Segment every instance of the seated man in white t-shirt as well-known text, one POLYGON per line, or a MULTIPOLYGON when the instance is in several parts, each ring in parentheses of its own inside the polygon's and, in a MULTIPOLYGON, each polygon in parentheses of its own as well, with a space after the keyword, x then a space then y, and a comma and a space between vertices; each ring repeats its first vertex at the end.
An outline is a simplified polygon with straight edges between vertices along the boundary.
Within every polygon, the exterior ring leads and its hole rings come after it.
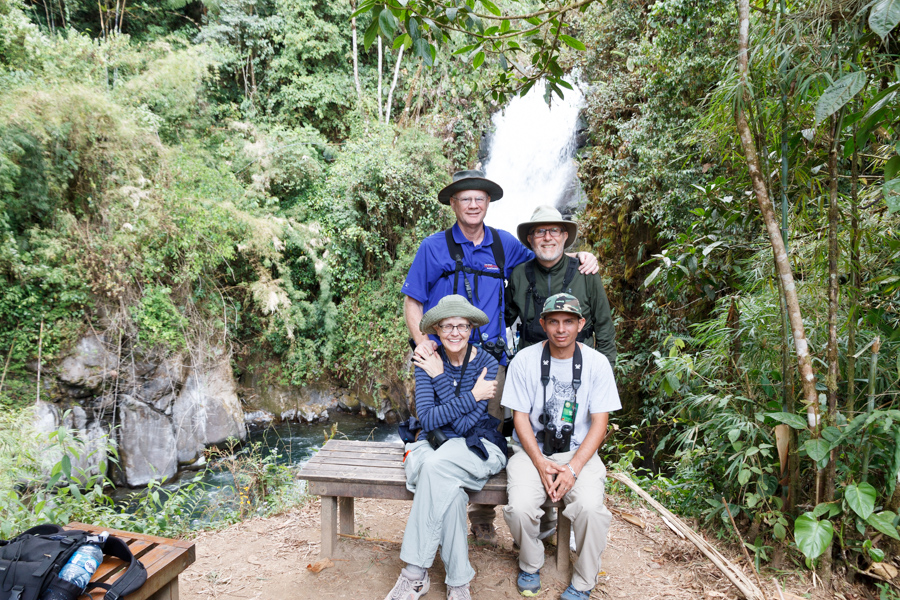
POLYGON ((563 514, 572 521, 578 554, 570 584, 560 596, 561 600, 587 600, 596 582, 612 516, 603 504, 606 469, 597 452, 606 435, 609 412, 621 409, 612 369, 604 355, 575 341, 585 323, 579 301, 573 296, 562 293, 549 297, 543 307, 540 320, 549 340, 520 351, 509 365, 501 404, 514 412, 514 456, 507 462, 508 504, 503 510, 505 519, 520 550, 517 588, 523 596, 536 596, 541 588, 539 571, 544 561, 544 546, 538 538, 542 506, 547 498, 565 503, 563 514))

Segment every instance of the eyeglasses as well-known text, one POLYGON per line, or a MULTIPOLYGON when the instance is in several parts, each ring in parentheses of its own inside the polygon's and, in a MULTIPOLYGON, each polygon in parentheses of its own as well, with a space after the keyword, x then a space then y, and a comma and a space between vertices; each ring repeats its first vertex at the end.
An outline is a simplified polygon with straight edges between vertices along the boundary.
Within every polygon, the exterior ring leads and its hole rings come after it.
POLYGON ((448 334, 452 332, 455 329, 461 333, 464 334, 468 333, 472 328, 472 325, 468 323, 456 325, 449 324, 443 325, 438 325, 438 327, 443 333, 448 334))
POLYGON ((532 230, 531 235, 536 238, 544 237, 544 236, 548 235, 553 238, 559 238, 563 230, 559 227, 551 227, 547 228, 536 228, 532 230))
POLYGON ((454 197, 455 200, 462 205, 469 205, 473 203, 479 206, 485 205, 489 200, 489 198, 485 196, 478 196, 476 197, 467 197, 469 198, 454 197))

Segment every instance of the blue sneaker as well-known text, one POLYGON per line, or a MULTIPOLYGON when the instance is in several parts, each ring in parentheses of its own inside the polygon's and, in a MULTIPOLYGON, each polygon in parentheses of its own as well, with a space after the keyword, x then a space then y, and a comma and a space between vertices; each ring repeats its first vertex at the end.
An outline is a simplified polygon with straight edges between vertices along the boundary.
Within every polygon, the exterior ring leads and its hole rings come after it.
POLYGON ((572 584, 570 584, 563 592, 560 597, 560 600, 589 600, 592 590, 584 591, 579 591, 574 588, 572 584))
POLYGON ((517 588, 520 594, 527 597, 533 597, 538 595, 541 590, 541 584, 539 571, 533 574, 520 570, 517 580, 517 588))

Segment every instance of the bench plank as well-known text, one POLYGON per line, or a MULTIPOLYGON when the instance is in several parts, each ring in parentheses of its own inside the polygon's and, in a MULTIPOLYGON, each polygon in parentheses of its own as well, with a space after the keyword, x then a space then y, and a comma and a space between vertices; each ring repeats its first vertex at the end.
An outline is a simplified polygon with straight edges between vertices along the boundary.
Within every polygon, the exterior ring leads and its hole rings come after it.
MULTIPOLYGON (((301 470, 298 477, 307 481, 310 494, 322 496, 322 533, 321 556, 332 556, 336 549, 339 513, 340 533, 354 533, 354 498, 369 498, 413 501, 415 495, 406 489, 406 476, 403 464, 404 445, 399 443, 340 440, 328 440, 301 470)), ((507 504, 507 479, 505 470, 491 478, 480 492, 467 491, 471 503, 502 505, 507 504)), ((569 539, 571 523, 559 512, 557 542, 557 566, 562 572, 569 568, 569 539)), ((555 503, 551 505, 559 507, 562 503, 555 503)))
MULTIPOLYGON (((124 600, 178 600, 178 575, 197 559, 194 544, 188 541, 171 539, 95 526, 82 523, 73 522, 66 527, 97 533, 107 531, 123 540, 144 565, 147 571, 147 581, 140 589, 124 598, 124 600)), ((104 561, 91 581, 111 584, 121 576, 127 566, 123 561, 113 557, 105 557, 104 561)), ((95 589, 90 594, 91 600, 101 600, 106 592, 102 589, 95 589)))

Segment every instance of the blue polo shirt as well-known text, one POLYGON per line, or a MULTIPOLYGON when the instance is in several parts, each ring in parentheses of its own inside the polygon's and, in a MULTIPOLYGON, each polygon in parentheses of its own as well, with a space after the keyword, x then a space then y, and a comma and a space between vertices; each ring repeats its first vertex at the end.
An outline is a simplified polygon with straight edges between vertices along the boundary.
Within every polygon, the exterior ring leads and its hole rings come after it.
MULTIPOLYGON (((457 289, 453 290, 454 276, 441 277, 444 272, 452 272, 456 266, 455 260, 451 258, 444 234, 442 230, 428 237, 421 243, 402 288, 404 294, 422 303, 425 312, 437 305, 441 298, 455 293, 468 298, 464 278, 468 279, 473 295, 477 288, 477 298, 472 299, 475 306, 486 313, 491 322, 472 332, 472 342, 483 341, 483 334, 487 334, 487 340, 497 340, 501 334, 505 335, 506 326, 502 318, 505 307, 501 305, 503 279, 479 276, 476 288, 475 275, 460 272, 457 289)), ((484 236, 480 244, 476 246, 464 236, 458 225, 454 224, 452 231, 453 238, 462 248, 464 266, 481 271, 499 273, 491 248, 493 237, 491 230, 485 227, 484 236)), ((516 266, 534 257, 533 252, 529 250, 513 235, 503 230, 497 230, 505 253, 504 276, 508 278, 516 266)), ((436 336, 429 337, 439 342, 436 336)))

